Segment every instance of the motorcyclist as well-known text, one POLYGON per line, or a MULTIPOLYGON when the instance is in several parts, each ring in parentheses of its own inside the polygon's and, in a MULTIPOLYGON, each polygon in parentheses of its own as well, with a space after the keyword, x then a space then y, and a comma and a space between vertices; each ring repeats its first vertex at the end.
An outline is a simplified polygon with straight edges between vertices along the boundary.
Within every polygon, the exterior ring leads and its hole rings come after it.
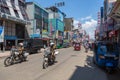
POLYGON ((19 43, 18 48, 19 56, 22 62, 23 59, 21 58, 25 55, 23 54, 24 48, 23 43, 19 43))
POLYGON ((50 51, 51 57, 54 61, 55 57, 55 43, 51 42, 50 45, 50 51))
POLYGON ((85 52, 88 52, 89 46, 88 40, 85 44, 85 52))

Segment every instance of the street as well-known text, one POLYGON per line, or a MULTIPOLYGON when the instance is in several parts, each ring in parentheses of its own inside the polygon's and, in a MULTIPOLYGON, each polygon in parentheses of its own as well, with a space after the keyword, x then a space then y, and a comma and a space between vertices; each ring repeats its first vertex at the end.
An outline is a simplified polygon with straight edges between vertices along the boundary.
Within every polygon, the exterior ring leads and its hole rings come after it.
POLYGON ((119 80, 120 78, 120 71, 118 70, 117 70, 112 74, 107 74, 106 71, 100 68, 92 62, 93 53, 94 52, 90 51, 87 53, 83 52, 85 51, 82 47, 82 50, 80 51, 74 51, 72 47, 68 48, 64 48, 60 49, 57 50, 61 53, 58 54, 56 60, 58 61, 55 64, 50 66, 46 69, 42 69, 43 53, 33 54, 28 57, 28 61, 12 65, 8 67, 5 67, 3 63, 5 58, 0 59, 0 80, 119 80))

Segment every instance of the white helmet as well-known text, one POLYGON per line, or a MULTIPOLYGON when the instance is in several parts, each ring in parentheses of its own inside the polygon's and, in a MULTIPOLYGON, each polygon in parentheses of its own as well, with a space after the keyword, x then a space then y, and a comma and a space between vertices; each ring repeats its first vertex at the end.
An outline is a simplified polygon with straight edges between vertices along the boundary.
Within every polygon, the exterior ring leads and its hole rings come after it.
POLYGON ((19 43, 19 46, 23 46, 23 43, 19 43))
POLYGON ((51 41, 50 46, 53 46, 55 44, 52 42, 51 41))

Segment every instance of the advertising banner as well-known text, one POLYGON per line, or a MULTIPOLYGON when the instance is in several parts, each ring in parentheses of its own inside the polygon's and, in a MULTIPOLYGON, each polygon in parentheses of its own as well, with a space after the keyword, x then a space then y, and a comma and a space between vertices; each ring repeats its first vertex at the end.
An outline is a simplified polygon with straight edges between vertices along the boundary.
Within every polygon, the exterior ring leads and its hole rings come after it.
POLYGON ((0 42, 4 42, 4 27, 2 26, 0 26, 0 42))

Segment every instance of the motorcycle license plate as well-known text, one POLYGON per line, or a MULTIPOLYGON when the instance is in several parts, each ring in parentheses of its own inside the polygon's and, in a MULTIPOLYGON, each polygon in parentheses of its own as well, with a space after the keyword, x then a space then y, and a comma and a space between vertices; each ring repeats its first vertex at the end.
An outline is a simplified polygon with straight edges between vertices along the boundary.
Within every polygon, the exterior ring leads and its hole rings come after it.
POLYGON ((48 60, 48 58, 45 58, 45 60, 48 60))

